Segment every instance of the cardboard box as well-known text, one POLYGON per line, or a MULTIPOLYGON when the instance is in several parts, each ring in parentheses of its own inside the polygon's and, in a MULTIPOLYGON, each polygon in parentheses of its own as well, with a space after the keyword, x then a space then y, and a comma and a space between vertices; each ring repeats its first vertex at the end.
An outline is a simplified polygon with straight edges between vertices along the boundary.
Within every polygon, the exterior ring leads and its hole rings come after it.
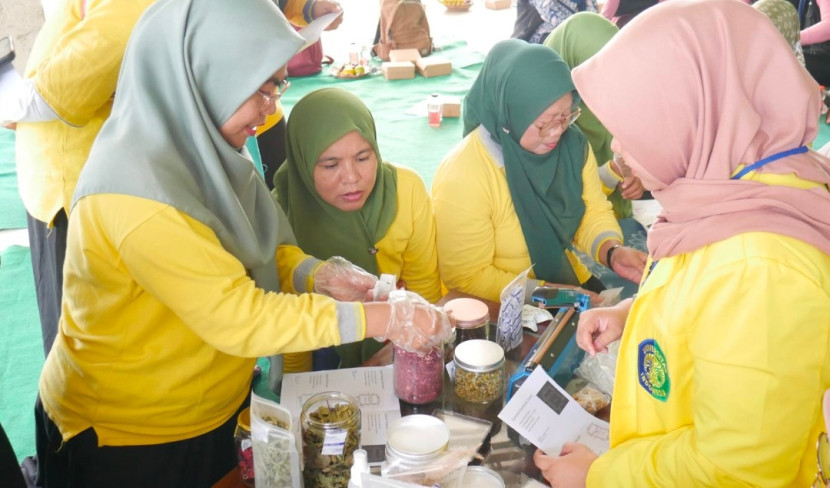
POLYGON ((443 96, 442 99, 442 117, 447 118, 456 118, 461 116, 461 101, 460 97, 454 96, 443 96))
POLYGON ((397 49, 389 51, 389 57, 391 62, 401 62, 405 61, 414 62, 419 59, 421 59, 421 56, 418 50, 413 48, 408 49, 397 49))
POLYGON ((485 0, 485 7, 489 9, 498 10, 503 9, 510 8, 512 4, 512 0, 485 0))
POLYGON ((393 62, 384 62, 381 66, 384 77, 388 80, 411 79, 415 77, 415 65, 410 62, 393 62))
POLYGON ((446 75, 450 75, 452 71, 452 66, 450 60, 436 56, 431 56, 427 58, 419 58, 415 63, 419 73, 426 78, 446 75))

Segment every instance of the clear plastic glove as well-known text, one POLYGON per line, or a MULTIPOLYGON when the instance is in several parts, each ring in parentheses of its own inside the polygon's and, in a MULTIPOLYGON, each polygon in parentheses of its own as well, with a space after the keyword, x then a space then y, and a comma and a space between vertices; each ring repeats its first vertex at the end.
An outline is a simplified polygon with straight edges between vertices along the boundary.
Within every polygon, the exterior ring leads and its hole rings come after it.
POLYGON ((325 261, 314 273, 314 292, 326 295, 340 301, 370 301, 372 297, 372 291, 378 278, 340 256, 334 256, 325 261))
POLYGON ((627 299, 612 307, 595 308, 585 311, 580 314, 576 335, 576 342, 579 347, 594 357, 599 352, 608 352, 607 345, 621 338, 627 317, 633 300, 627 299))
POLYGON ((389 295, 387 303, 391 306, 389 320, 384 337, 376 339, 381 340, 390 339, 397 347, 420 354, 425 354, 448 339, 451 333, 452 325, 446 313, 441 309, 430 304, 423 298, 415 293, 404 290, 394 290, 389 295))

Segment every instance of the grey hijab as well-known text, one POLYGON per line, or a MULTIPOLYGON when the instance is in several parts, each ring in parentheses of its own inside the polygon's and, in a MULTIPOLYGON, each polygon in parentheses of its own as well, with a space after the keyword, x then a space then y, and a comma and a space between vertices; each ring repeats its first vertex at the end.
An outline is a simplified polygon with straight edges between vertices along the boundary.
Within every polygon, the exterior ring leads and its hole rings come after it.
POLYGON ((276 221, 284 219, 246 153, 234 148, 224 140, 218 129, 249 97, 299 50, 303 42, 271 0, 160 0, 146 11, 133 30, 121 68, 112 114, 98 135, 77 185, 73 205, 87 195, 108 193, 132 195, 168 204, 210 227, 226 250, 238 258, 261 287, 276 291, 279 286, 274 260, 278 237, 276 221))

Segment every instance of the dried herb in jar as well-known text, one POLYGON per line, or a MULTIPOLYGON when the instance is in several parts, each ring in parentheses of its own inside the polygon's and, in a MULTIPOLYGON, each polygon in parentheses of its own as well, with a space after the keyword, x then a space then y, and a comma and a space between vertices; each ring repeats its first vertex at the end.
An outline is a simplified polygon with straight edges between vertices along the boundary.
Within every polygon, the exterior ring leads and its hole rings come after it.
POLYGON ((482 403, 489 402, 501 396, 503 389, 503 369, 498 369, 487 372, 473 372, 458 368, 455 374, 455 392, 458 397, 468 401, 482 403))
POLYGON ((329 392, 314 396, 307 401, 302 413, 302 438, 305 467, 303 475, 306 488, 321 488, 346 487, 350 476, 350 469, 353 462, 353 451, 359 447, 360 437, 360 412, 355 400, 340 393, 329 392))

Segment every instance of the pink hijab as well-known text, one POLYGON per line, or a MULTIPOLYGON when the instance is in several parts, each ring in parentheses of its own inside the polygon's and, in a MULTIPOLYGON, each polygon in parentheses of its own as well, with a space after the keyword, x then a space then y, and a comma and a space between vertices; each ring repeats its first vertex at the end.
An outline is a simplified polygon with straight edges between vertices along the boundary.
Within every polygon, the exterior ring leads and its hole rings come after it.
POLYGON ((650 189, 664 209, 648 236, 648 248, 655 259, 693 251, 703 246, 744 232, 763 231, 799 238, 830 255, 830 160, 812 151, 782 158, 755 171, 766 174, 795 174, 802 179, 819 184, 810 189, 769 185, 749 180, 729 180, 739 164, 749 165, 766 157, 807 144, 816 137, 819 112, 819 87, 798 63, 786 41, 764 15, 742 2, 718 0, 674 0, 652 7, 634 19, 597 54, 572 71, 576 87, 587 104, 635 161, 629 162, 636 172, 657 186, 650 189))

